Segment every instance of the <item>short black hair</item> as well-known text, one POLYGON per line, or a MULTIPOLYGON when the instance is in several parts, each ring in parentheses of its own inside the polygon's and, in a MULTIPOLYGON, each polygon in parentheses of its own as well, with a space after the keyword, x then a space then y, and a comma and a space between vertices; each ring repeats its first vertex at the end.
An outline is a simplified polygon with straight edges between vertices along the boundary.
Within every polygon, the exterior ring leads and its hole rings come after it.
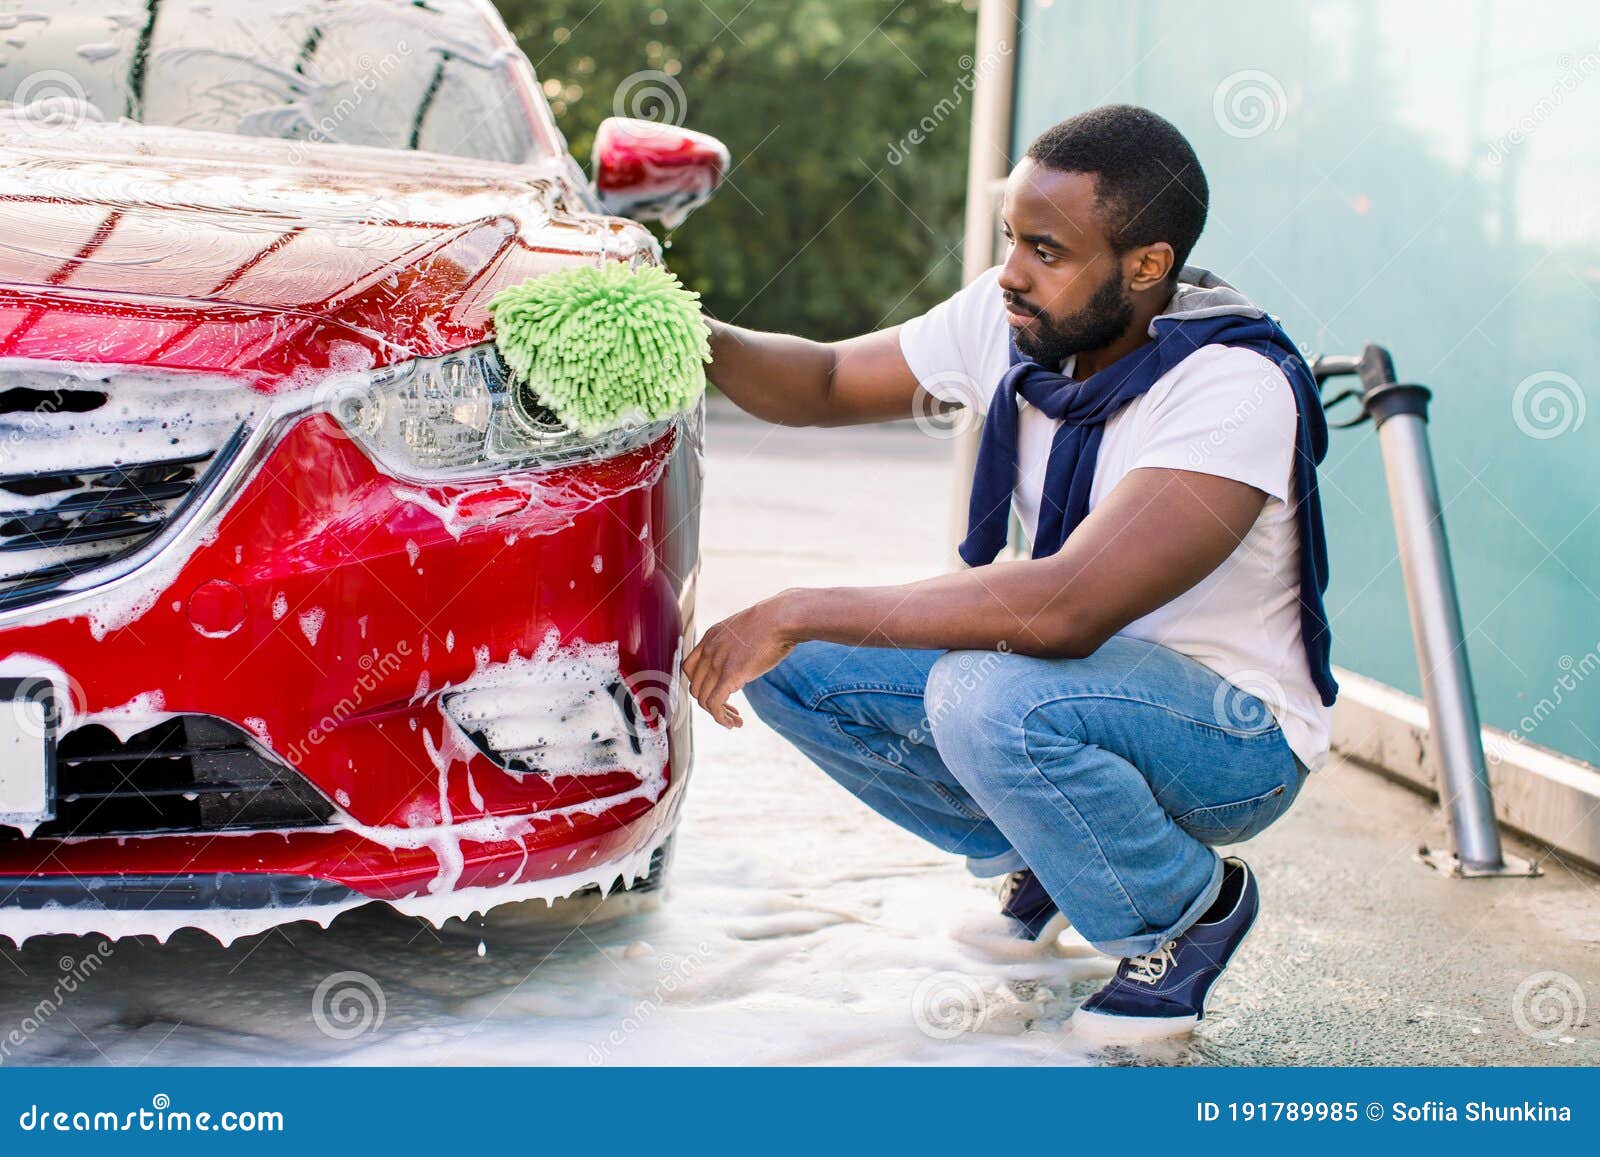
POLYGON ((1196 153, 1182 133, 1170 121, 1147 109, 1130 105, 1106 105, 1072 116, 1042 133, 1029 147, 1025 156, 1056 171, 1091 174, 1097 178, 1097 198, 1109 215, 1111 244, 1116 252, 1165 241, 1176 254, 1172 280, 1187 260, 1205 225, 1209 200, 1208 185, 1196 153))

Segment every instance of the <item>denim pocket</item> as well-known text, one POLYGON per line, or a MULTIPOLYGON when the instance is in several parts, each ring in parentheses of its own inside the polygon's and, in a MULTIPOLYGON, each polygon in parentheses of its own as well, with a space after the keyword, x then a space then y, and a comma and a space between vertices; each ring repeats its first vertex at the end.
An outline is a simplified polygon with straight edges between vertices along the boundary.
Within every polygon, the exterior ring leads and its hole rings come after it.
POLYGON ((1282 815, 1297 793, 1283 785, 1258 795, 1232 803, 1197 808, 1175 817, 1174 822, 1191 836, 1208 845, 1224 845, 1244 842, 1263 831, 1282 815))

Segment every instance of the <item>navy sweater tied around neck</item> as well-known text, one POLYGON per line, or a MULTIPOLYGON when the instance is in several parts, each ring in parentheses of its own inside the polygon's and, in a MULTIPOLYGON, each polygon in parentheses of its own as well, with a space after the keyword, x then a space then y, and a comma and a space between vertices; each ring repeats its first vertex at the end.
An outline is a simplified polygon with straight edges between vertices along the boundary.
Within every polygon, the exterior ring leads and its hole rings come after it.
POLYGON ((1152 323, 1153 340, 1081 381, 1027 359, 1011 344, 1011 364, 994 393, 985 422, 972 489, 967 534, 959 554, 971 567, 991 563, 1004 547, 1018 468, 1019 395, 1059 423, 1049 454, 1032 557, 1053 556, 1087 514, 1094 471, 1106 421, 1196 350, 1212 344, 1247 349, 1270 359, 1283 372, 1293 391, 1298 414, 1293 471, 1294 516, 1297 529, 1300 619, 1308 667, 1324 706, 1333 704, 1338 689, 1331 670, 1331 635, 1324 603, 1329 567, 1316 470, 1328 449, 1328 431, 1315 378, 1298 350, 1274 319, 1248 306, 1237 310, 1204 309, 1191 314, 1168 312, 1152 323))

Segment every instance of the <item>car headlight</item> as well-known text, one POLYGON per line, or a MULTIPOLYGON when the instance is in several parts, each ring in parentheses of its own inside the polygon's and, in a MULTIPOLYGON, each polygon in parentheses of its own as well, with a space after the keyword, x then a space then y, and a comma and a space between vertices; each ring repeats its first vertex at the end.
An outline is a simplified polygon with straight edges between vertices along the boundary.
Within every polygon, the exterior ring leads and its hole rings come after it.
POLYGON ((493 342, 438 357, 418 359, 334 383, 328 409, 385 468, 404 477, 434 479, 491 475, 509 470, 607 457, 651 440, 670 423, 637 425, 590 438, 578 434, 538 402, 526 386, 513 382, 493 342))

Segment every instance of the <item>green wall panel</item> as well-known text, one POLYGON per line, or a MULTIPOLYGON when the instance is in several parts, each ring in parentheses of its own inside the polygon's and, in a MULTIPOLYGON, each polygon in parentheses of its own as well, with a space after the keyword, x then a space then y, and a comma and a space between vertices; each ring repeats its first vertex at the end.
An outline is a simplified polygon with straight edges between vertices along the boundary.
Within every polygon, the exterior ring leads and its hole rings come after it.
MULTIPOLYGON (((1475 676, 1485 721, 1590 762, 1600 763, 1600 315, 1600 10, 1593 0, 1380 5, 1369 0, 1219 4, 1034 0, 1024 3, 1018 61, 1016 154, 1044 127, 1076 111, 1111 101, 1148 105, 1176 122, 1198 150, 1212 187, 1211 219, 1193 259, 1233 281, 1275 314, 1308 352, 1356 353, 1367 340, 1389 346, 1402 379, 1423 382, 1436 392, 1432 434, 1475 676)), ((1322 479, 1332 542, 1335 662, 1416 694, 1419 684, 1375 435, 1365 426, 1336 433, 1322 479)))

